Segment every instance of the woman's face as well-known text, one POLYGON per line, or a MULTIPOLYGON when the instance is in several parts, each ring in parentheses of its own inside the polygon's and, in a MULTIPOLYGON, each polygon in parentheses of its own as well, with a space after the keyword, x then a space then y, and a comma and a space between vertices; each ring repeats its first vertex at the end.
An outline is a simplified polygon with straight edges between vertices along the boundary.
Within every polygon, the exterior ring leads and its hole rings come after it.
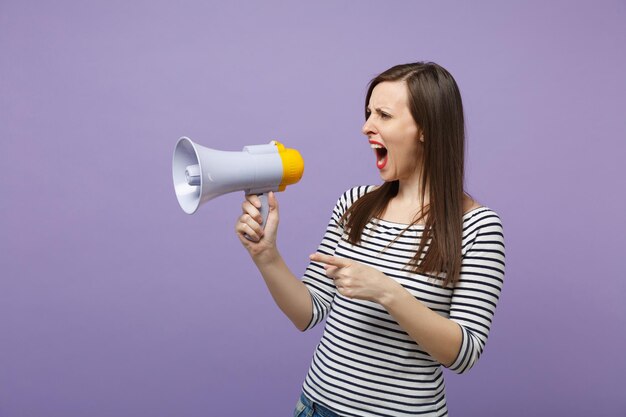
POLYGON ((406 83, 402 81, 392 82, 380 82, 374 87, 368 105, 368 118, 363 126, 362 131, 368 138, 376 156, 376 165, 383 181, 404 180, 419 176, 418 167, 419 159, 421 159, 422 145, 418 137, 419 129, 410 112, 408 105, 408 93, 406 83))

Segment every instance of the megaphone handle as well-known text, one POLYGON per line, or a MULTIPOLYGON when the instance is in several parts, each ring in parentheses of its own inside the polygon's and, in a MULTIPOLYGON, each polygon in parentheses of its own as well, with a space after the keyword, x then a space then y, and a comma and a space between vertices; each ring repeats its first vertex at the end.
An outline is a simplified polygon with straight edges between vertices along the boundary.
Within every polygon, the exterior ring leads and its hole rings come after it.
POLYGON ((260 198, 261 203, 261 207, 260 211, 262 218, 263 221, 261 225, 264 230, 268 216, 269 212, 269 210, 268 193, 264 193, 257 196, 260 198))
MULTIPOLYGON (((257 195, 261 202, 260 214, 261 214, 263 221, 261 225, 261 226, 264 230, 267 219, 269 212, 269 207, 268 196, 269 195, 267 193, 259 194, 257 195)), ((244 237, 249 240, 252 241, 252 239, 246 234, 244 234, 244 237)))

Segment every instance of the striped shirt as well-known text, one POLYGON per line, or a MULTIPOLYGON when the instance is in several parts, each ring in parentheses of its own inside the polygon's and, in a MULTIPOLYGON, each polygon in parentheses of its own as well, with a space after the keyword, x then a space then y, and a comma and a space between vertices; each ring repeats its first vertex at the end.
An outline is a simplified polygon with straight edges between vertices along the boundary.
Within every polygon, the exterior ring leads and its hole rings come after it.
MULTIPOLYGON (((346 298, 337 292, 332 280, 326 276, 323 265, 312 261, 307 268, 303 278, 313 300, 313 314, 307 330, 326 319, 324 333, 316 349, 302 389, 307 397, 343 416, 447 416, 447 411, 442 366, 419 346, 397 323, 381 305, 367 301, 346 298)), ((465 373, 477 362, 487 340, 493 316, 503 283, 505 254, 502 225, 498 215, 487 207, 476 208, 463 215, 461 276, 454 287, 442 288, 435 278, 412 272, 405 267, 417 251, 424 226, 419 224, 409 226, 373 218, 363 231, 359 245, 350 244, 339 220, 351 204, 374 187, 360 186, 348 190, 339 198, 318 252, 351 259, 378 269, 398 282, 421 302, 435 312, 459 324, 462 332, 462 344, 458 356, 449 369, 457 373, 465 373)))

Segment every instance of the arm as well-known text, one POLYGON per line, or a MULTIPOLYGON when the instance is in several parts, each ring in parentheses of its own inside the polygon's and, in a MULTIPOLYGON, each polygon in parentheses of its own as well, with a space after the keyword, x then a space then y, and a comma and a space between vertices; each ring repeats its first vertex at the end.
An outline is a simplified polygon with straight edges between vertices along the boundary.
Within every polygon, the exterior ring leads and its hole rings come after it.
POLYGON ((270 193, 268 200, 269 204, 269 212, 265 229, 260 226, 261 219, 259 210, 260 202, 257 196, 248 196, 242 207, 244 213, 238 220, 236 227, 237 234, 244 247, 248 250, 252 259, 259 270, 276 304, 298 329, 304 330, 310 321, 312 314, 312 304, 309 292, 304 284, 290 271, 276 247, 276 237, 279 219, 277 202, 274 193, 270 193), (245 239, 244 234, 248 235, 252 240, 245 239))
POLYGON ((497 215, 492 212, 483 218, 480 225, 471 236, 471 246, 464 256, 462 266, 460 279, 453 291, 449 316, 451 320, 458 324, 462 332, 462 343, 458 355, 455 360, 449 367, 453 372, 460 373, 467 372, 478 360, 487 341, 496 307, 499 299, 504 280, 505 268, 505 249, 502 225, 497 215))
MULTIPOLYGON (((236 227, 237 234, 244 247, 248 250, 257 267, 261 273, 272 296, 279 307, 290 319, 299 330, 307 330, 312 328, 323 320, 328 315, 336 290, 334 281, 327 276, 323 266, 317 262, 312 262, 307 266, 302 282, 291 273, 276 248, 276 234, 278 223, 278 204, 272 192, 268 200, 270 208, 265 229, 260 226, 261 218, 259 210, 261 201, 255 196, 249 196, 242 206, 244 214, 240 217, 236 227), (250 236, 254 241, 246 240, 244 234, 250 236)), ((318 247, 318 252, 330 256, 335 254, 335 250, 343 233, 343 228, 339 220, 349 205, 369 190, 365 185, 348 190, 338 199, 321 242, 318 247)))
POLYGON ((504 272, 504 249, 502 229, 499 219, 495 214, 480 219, 478 227, 472 232, 466 245, 471 248, 465 253, 462 263, 461 276, 453 291, 449 319, 431 310, 414 297, 397 282, 376 269, 350 260, 318 254, 311 255, 312 259, 326 264, 327 275, 334 279, 339 292, 348 297, 368 300, 381 304, 408 334, 417 343, 435 359, 455 372, 460 373, 469 370, 478 359, 486 342, 494 311, 500 293, 504 272))
POLYGON ((252 257, 263 278, 275 302, 281 310, 292 322, 299 330, 304 331, 311 320, 312 312, 312 303, 310 294, 304 283, 297 278, 289 269, 277 249, 270 254, 262 259, 252 257))
POLYGON ((419 301, 399 284, 393 280, 394 285, 389 285, 390 289, 378 301, 417 344, 418 344, 436 360, 447 367, 451 365, 458 355, 462 340, 462 331, 457 323, 436 313, 419 301))

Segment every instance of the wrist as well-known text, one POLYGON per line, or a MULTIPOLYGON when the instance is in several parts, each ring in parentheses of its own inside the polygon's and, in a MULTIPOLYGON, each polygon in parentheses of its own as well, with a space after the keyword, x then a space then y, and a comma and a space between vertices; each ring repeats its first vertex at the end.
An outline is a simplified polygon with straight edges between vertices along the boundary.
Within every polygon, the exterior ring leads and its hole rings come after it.
POLYGON ((280 254, 275 246, 274 247, 266 249, 257 253, 251 253, 252 260, 258 267, 262 267, 274 263, 280 259, 280 254))
POLYGON ((386 284, 380 294, 378 298, 377 303, 384 307, 386 309, 394 304, 403 294, 406 290, 396 281, 394 279, 388 278, 386 284))

